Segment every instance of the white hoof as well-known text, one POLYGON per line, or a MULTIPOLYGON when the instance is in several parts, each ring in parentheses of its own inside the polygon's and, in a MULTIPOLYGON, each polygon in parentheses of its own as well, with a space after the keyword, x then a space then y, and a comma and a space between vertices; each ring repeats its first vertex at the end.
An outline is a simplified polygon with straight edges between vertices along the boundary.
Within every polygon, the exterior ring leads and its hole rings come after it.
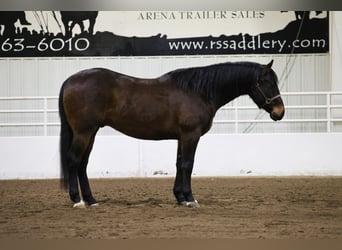
POLYGON ((74 204, 73 207, 74 208, 85 208, 86 207, 84 201, 82 200, 79 202, 74 204))
POLYGON ((196 200, 192 202, 188 202, 186 201, 179 203, 182 205, 184 205, 188 207, 195 208, 199 208, 200 206, 198 202, 197 201, 198 200, 196 200))

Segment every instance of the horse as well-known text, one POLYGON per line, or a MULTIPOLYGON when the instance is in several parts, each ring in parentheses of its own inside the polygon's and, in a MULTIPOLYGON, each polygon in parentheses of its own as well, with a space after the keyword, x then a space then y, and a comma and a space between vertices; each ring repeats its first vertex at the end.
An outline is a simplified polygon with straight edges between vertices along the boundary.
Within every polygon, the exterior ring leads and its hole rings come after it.
POLYGON ((59 96, 59 112, 61 121, 60 144, 61 178, 61 186, 69 191, 69 195, 74 207, 94 206, 98 205, 91 191, 86 171, 89 158, 97 131, 104 126, 109 126, 129 136, 141 139, 152 140, 160 140, 169 139, 178 140, 178 144, 176 160, 176 175, 173 189, 173 193, 178 204, 190 207, 199 207, 199 203, 192 194, 191 177, 196 149, 201 136, 208 132, 211 127, 215 114, 219 108, 241 95, 249 95, 259 108, 268 112, 272 120, 277 121, 283 118, 285 109, 278 86, 278 78, 272 68, 273 60, 266 65, 253 62, 228 62, 201 67, 183 68, 169 72, 157 78, 145 79, 134 77, 103 68, 97 68, 87 69, 74 74, 63 82, 59 96), (80 184, 82 199, 79 192, 78 183, 80 184))
POLYGON ((60 11, 61 17, 62 22, 65 29, 65 36, 71 36, 72 34, 72 30, 77 23, 80 27, 81 31, 81 33, 84 33, 85 29, 83 22, 87 20, 89 20, 89 26, 88 33, 93 36, 95 22, 98 15, 98 11, 60 11))

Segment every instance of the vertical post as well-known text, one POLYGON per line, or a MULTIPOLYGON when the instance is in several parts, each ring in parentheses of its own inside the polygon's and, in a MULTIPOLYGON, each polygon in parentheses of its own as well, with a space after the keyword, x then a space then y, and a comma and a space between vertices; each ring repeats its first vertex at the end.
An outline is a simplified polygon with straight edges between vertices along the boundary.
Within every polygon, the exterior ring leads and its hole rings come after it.
POLYGON ((329 92, 327 92, 326 99, 327 111, 326 109, 327 115, 327 132, 330 133, 331 131, 331 93, 329 92))
POLYGON ((238 132, 238 108, 237 101, 236 98, 233 102, 234 108, 234 126, 235 134, 239 133, 238 132))
POLYGON ((47 97, 44 97, 43 101, 44 99, 44 136, 47 136, 48 132, 47 134, 47 125, 48 121, 47 112, 48 107, 47 102, 47 97))

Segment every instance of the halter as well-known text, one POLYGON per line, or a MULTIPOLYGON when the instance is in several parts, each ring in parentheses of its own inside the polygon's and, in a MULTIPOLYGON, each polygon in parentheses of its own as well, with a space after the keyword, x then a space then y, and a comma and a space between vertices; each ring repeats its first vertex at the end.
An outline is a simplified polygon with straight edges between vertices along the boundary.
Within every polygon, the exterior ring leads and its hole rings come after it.
POLYGON ((270 98, 266 96, 262 89, 261 90, 260 85, 258 81, 256 84, 257 91, 258 90, 265 99, 265 101, 263 105, 262 106, 263 108, 266 104, 267 105, 271 104, 274 100, 281 97, 281 95, 280 94, 276 95, 275 96, 270 98))

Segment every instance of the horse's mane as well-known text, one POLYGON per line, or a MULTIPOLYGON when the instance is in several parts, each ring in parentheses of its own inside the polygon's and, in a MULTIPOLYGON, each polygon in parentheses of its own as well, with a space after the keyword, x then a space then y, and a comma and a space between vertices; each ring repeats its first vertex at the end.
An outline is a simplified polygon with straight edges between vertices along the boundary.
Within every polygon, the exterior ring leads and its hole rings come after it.
POLYGON ((261 70, 261 65, 253 62, 228 62, 224 63, 216 64, 208 66, 179 69, 170 72, 165 75, 171 78, 177 86, 185 90, 191 91, 203 95, 208 98, 211 99, 216 97, 218 90, 222 89, 222 85, 231 85, 229 86, 225 86, 224 89, 231 89, 231 91, 238 91, 233 88, 246 88, 248 84, 255 81, 260 74, 261 70))

